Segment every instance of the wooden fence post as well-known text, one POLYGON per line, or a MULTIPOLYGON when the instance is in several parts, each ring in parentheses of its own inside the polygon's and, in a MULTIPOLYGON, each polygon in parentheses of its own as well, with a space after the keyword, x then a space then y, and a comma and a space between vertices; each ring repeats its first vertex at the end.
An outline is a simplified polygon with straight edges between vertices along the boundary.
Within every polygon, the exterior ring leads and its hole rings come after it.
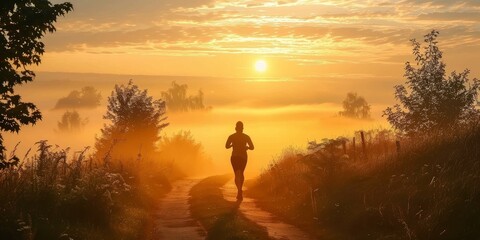
POLYGON ((364 132, 362 131, 359 133, 361 134, 362 146, 363 154, 366 159, 367 159, 366 145, 365 140, 364 132))
POLYGON ((354 136, 352 142, 353 152, 353 156, 354 162, 356 159, 356 144, 355 140, 356 140, 354 136))
POLYGON ((318 189, 314 189, 312 186, 311 191, 311 200, 313 215, 314 215, 314 219, 318 219, 317 201, 316 197, 316 193, 318 189))

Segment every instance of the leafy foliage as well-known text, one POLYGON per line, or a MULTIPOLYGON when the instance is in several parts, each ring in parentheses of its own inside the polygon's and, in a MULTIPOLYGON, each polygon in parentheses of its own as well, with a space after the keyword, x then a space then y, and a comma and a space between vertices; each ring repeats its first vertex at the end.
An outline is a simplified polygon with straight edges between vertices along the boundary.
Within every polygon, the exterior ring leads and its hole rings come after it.
POLYGON ((147 90, 142 90, 130 80, 127 85, 116 85, 114 90, 108 100, 107 111, 103 119, 110 120, 110 124, 105 124, 101 131, 102 135, 98 138, 95 145, 97 152, 97 156, 104 157, 115 155, 120 156, 134 156, 140 153, 144 154, 153 152, 155 149, 155 144, 159 139, 160 131, 167 126, 166 120, 165 101, 159 100, 155 100, 147 94, 147 90))
POLYGON ((82 151, 73 153, 68 149, 62 149, 50 145, 45 141, 41 141, 36 144, 35 150, 27 152, 20 165, 10 167, 0 170, 0 211, 3 215, 0 219, 0 238, 10 240, 45 239, 151 239, 147 237, 151 229, 148 223, 151 219, 151 213, 155 208, 159 197, 167 191, 169 186, 163 171, 159 166, 148 162, 144 162, 121 169, 107 168, 94 162, 87 154, 88 147, 82 151), (141 174, 147 176, 154 175, 157 179, 148 179, 148 182, 140 182, 137 177, 141 174), (29 158, 29 152, 36 152, 33 156, 29 158))
MULTIPOLYGON (((0 131, 18 132, 21 125, 34 124, 41 119, 41 113, 33 103, 23 102, 20 95, 15 94, 14 87, 32 81, 35 75, 28 67, 33 64, 37 65, 41 63, 41 56, 44 52, 44 43, 40 41, 46 32, 53 32, 56 30, 53 24, 56 22, 58 16, 64 15, 73 9, 73 5, 69 3, 53 4, 47 0, 40 1, 18 0, 7 0, 0 2, 0 99, 0 131)), ((0 133, 0 162, 5 161, 3 142, 2 137, 0 133)))
POLYGON ((333 157, 342 156, 343 152, 342 151, 342 146, 343 146, 349 141, 347 138, 343 137, 338 137, 334 139, 325 138, 319 143, 315 142, 317 141, 312 141, 308 142, 308 146, 307 149, 313 152, 318 152, 322 151, 332 156, 333 157))
POLYGON ((94 108, 100 105, 101 95, 98 90, 91 86, 83 87, 80 91, 75 90, 69 93, 67 97, 60 98, 57 102, 54 108, 56 109, 77 108, 94 108))
POLYGON ((169 161, 179 169, 183 174, 188 175, 204 174, 212 169, 213 165, 209 158, 204 153, 202 144, 196 141, 193 136, 189 131, 181 131, 170 136, 166 135, 158 142, 158 148, 160 151, 160 158, 169 161))
POLYGON ((203 101, 204 93, 200 90, 196 96, 187 96, 188 85, 184 84, 178 84, 174 81, 173 81, 170 88, 166 91, 162 92, 162 96, 165 100, 169 111, 178 112, 178 111, 182 112, 186 112, 192 110, 201 110, 205 109, 203 101))
POLYGON ((62 117, 61 121, 57 123, 58 129, 63 132, 74 132, 80 130, 85 126, 88 121, 87 119, 82 119, 77 111, 66 111, 62 116, 62 117))
MULTIPOLYGON (((337 139, 327 139, 318 144, 309 143, 310 148, 317 151, 306 155, 290 151, 282 154, 249 188, 250 193, 259 200, 260 206, 301 226, 321 239, 476 239, 480 232, 480 208, 475 205, 480 200, 480 194, 477 190, 480 185, 478 157, 480 153, 480 129, 478 125, 473 124, 444 130, 446 133, 440 136, 434 133, 419 137, 403 138, 401 142, 401 150, 396 149, 395 135, 390 131, 383 129, 364 131, 369 158, 345 159, 329 153, 328 146, 332 146, 334 151, 339 152, 341 148, 335 143, 337 139), (325 237, 325 229, 327 229, 330 236, 325 237)), ((355 146, 349 145, 348 156, 353 157, 355 153, 355 146)), ((357 142, 357 157, 360 149, 357 142)))
POLYGON ((356 93, 351 92, 347 94, 346 98, 343 102, 343 106, 344 110, 338 113, 342 116, 353 118, 359 118, 368 119, 371 117, 370 114, 370 106, 364 98, 364 97, 360 96, 356 93))
POLYGON ((395 97, 401 103, 388 108, 384 111, 384 115, 391 124, 400 132, 409 134, 422 133, 447 127, 458 124, 464 124, 470 120, 478 119, 480 113, 475 107, 477 95, 480 86, 480 82, 476 79, 469 81, 469 70, 467 69, 460 73, 452 72, 447 78, 445 70, 446 65, 442 60, 442 51, 438 48, 437 43, 438 31, 433 30, 425 36, 424 42, 428 45, 423 48, 424 52, 421 51, 421 44, 414 39, 412 40, 413 50, 416 65, 414 66, 409 62, 406 63, 405 69, 406 85, 399 85, 395 86, 395 97))

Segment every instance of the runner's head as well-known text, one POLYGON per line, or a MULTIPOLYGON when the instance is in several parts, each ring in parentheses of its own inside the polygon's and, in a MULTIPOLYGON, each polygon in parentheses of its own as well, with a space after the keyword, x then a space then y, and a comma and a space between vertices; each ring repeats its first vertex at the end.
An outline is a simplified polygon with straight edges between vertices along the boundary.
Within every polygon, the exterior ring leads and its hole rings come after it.
POLYGON ((243 132, 243 123, 240 121, 239 120, 236 124, 235 130, 237 131, 235 132, 243 132))

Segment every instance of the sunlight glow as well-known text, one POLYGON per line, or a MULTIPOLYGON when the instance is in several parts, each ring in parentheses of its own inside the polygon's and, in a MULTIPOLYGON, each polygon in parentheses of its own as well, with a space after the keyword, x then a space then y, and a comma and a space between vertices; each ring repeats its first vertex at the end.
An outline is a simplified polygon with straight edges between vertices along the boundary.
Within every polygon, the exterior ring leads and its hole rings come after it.
POLYGON ((255 63, 255 70, 258 72, 265 72, 267 69, 267 65, 266 61, 262 60, 257 60, 255 63))

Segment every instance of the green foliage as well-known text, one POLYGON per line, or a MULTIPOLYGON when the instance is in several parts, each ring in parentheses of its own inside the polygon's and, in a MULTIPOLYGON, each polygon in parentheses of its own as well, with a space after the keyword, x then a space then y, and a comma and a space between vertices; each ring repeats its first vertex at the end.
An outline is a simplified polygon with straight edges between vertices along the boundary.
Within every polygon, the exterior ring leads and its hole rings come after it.
POLYGON ((460 73, 452 72, 447 78, 445 70, 445 64, 442 60, 442 51, 438 48, 437 43, 438 32, 434 30, 425 36, 424 42, 427 44, 421 52, 421 44, 414 39, 412 40, 413 50, 416 65, 414 66, 407 62, 405 68, 406 85, 399 85, 395 86, 395 97, 401 103, 388 108, 384 111, 384 115, 394 128, 403 133, 411 135, 418 133, 425 133, 434 130, 440 130, 446 128, 450 128, 454 125, 458 124, 462 125, 472 120, 478 122, 479 115, 479 111, 475 108, 477 95, 480 85, 478 79, 469 80, 469 70, 467 69, 460 73))
POLYGON ((58 129, 63 132, 75 132, 80 130, 85 126, 88 121, 87 119, 82 119, 77 111, 66 111, 62 116, 61 121, 57 123, 58 129))
POLYGON ((343 102, 343 106, 344 110, 338 113, 342 116, 353 118, 357 118, 368 119, 371 117, 370 112, 370 106, 364 98, 364 97, 360 96, 356 93, 351 92, 347 94, 346 98, 343 102))
POLYGON ((105 124, 101 131, 102 135, 97 139, 95 146, 97 151, 97 155, 101 158, 109 156, 114 157, 122 156, 123 157, 132 157, 138 154, 147 154, 152 153, 155 149, 155 144, 159 139, 160 131, 168 125, 166 122, 165 101, 159 100, 155 100, 147 94, 147 90, 142 90, 130 80, 127 85, 116 85, 114 90, 108 100, 107 112, 103 117, 111 123, 105 124))
POLYGON ((166 91, 162 92, 162 96, 165 100, 169 111, 176 112, 186 112, 192 110, 201 110, 205 109, 203 101, 204 93, 200 90, 196 96, 187 96, 188 85, 184 84, 178 84, 174 81, 173 81, 170 88, 166 91))
MULTIPOLYGON (((0 131, 18 132, 21 125, 34 124, 41 119, 41 113, 33 103, 23 102, 20 95, 15 94, 14 87, 32 81, 35 75, 35 73, 27 68, 33 64, 37 65, 41 63, 41 56, 44 52, 44 43, 40 41, 46 32, 55 32, 54 24, 58 17, 64 15, 72 10, 73 6, 69 3, 53 4, 47 0, 40 1, 20 0, 6 0, 0 2, 0 101, 0 131)), ((0 162, 5 161, 3 142, 2 137, 0 133, 0 162)), ((0 168, 4 165, 1 163, 0 168)))
POLYGON ((54 109, 61 109, 90 108, 94 108, 100 106, 101 96, 100 92, 93 87, 89 86, 83 88, 79 91, 75 90, 69 93, 67 97, 60 98, 55 105, 54 109))

